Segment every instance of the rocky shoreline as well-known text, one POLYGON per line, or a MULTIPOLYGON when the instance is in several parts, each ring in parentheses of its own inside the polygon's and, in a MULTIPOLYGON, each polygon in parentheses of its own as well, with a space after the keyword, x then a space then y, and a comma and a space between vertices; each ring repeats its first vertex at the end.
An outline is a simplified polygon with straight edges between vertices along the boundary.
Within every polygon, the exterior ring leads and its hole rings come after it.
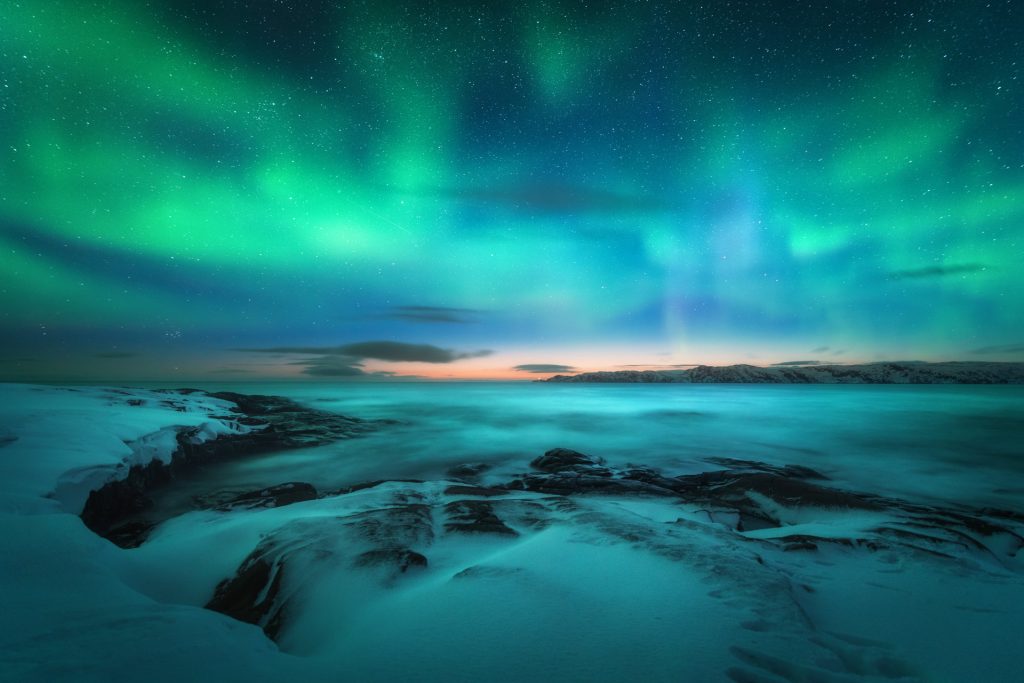
MULTIPOLYGON (((599 528, 603 534, 673 560, 686 561, 687 534, 716 533, 755 552, 760 545, 788 552, 814 552, 827 545, 869 552, 887 551, 905 555, 923 554, 947 562, 1003 566, 1014 561, 1024 546, 1024 514, 1015 511, 931 506, 834 488, 824 475, 801 465, 778 466, 727 458, 710 460, 718 468, 697 474, 668 476, 642 465, 618 471, 598 459, 566 448, 555 448, 531 461, 531 471, 503 484, 482 486, 471 476, 444 482, 438 491, 432 482, 374 482, 332 495, 340 496, 378 486, 382 498, 380 506, 347 515, 295 520, 263 538, 231 576, 220 583, 207 607, 261 627, 270 638, 278 640, 303 601, 304 580, 297 578, 324 559, 346 562, 351 571, 373 571, 384 585, 398 580, 409 572, 429 567, 430 548, 450 535, 484 536, 509 542, 557 524, 599 528), (628 524, 594 514, 584 501, 589 498, 661 499, 680 507, 680 518, 668 526, 635 522, 628 524), (863 515, 868 521, 849 533, 832 535, 785 531, 791 517, 801 516, 863 515), (699 510, 705 524, 688 523, 682 509, 699 510)), ((283 505, 313 498, 280 499, 280 486, 240 497, 253 505, 283 505)), ((309 484, 289 483, 284 487, 311 489, 309 484)))
MULTIPOLYGON (((667 460, 637 448, 634 463, 556 447, 527 460, 462 454, 416 479, 328 478, 282 469, 251 484, 202 473, 206 465, 270 451, 308 447, 371 434, 391 421, 363 420, 312 409, 280 397, 191 391, 23 389, 21 397, 60 391, 72 406, 93 406, 95 420, 109 419, 111 440, 99 442, 81 419, 65 431, 108 449, 109 458, 92 460, 112 480, 93 491, 82 509, 57 497, 47 503, 46 514, 18 517, 12 539, 29 566, 53 568, 36 582, 41 596, 61 585, 61 605, 75 599, 75 610, 53 607, 49 620, 63 628, 69 614, 103 614, 119 635, 126 614, 138 629, 168 629, 170 653, 185 641, 194 649, 224 633, 245 646, 224 652, 284 667, 322 666, 364 680, 404 680, 406 661, 441 681, 447 672, 476 666, 463 648, 481 648, 487 657, 460 680, 481 680, 489 671, 548 655, 534 673, 568 662, 574 667, 621 665, 616 680, 633 671, 663 672, 672 652, 686 651, 686 666, 699 659, 703 680, 764 681, 928 680, 932 659, 959 642, 948 627, 1007 633, 1024 590, 1024 512, 959 504, 955 495, 933 500, 859 489, 826 465, 700 455, 724 450, 714 446, 667 460), (932 622, 942 644, 916 650, 904 635, 932 622), (187 491, 190 510, 167 513, 153 500, 187 491), (545 651, 545 644, 567 642, 585 650, 579 656, 545 651), (697 633, 710 623, 717 634, 710 651, 697 633), (78 512, 91 529, 129 552, 100 540, 69 515, 78 512), (652 654, 633 654, 650 642, 652 654), (95 595, 92 581, 109 588, 95 595)), ((63 481, 77 481, 94 469, 84 457, 63 481)), ((61 642, 32 630, 31 642, 61 642)), ((75 633, 89 634, 93 625, 85 616, 75 633)), ((10 443, 28 445, 41 428, 10 443)), ((365 477, 388 476, 388 464, 365 477)))
POLYGON ((156 458, 145 464, 132 466, 124 477, 109 482, 90 493, 80 516, 88 528, 124 548, 138 547, 156 522, 139 516, 152 506, 151 493, 170 484, 175 480, 210 464, 272 451, 312 447, 363 435, 394 421, 384 420, 364 420, 309 408, 282 397, 219 392, 210 393, 192 389, 180 389, 172 393, 187 395, 197 393, 234 404, 230 414, 215 417, 244 427, 241 433, 224 435, 212 440, 200 440, 200 427, 180 427, 174 436, 177 446, 168 463, 156 458))

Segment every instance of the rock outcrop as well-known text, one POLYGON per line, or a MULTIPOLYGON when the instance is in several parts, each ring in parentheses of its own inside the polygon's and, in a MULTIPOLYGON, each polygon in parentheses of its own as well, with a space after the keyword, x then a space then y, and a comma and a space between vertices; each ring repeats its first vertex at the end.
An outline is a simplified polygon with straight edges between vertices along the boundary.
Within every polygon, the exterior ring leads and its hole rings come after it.
MULTIPOLYGON (((747 573, 764 563, 763 554, 769 547, 782 553, 815 552, 827 547, 868 552, 885 551, 1004 569, 1012 564, 1024 545, 1024 515, 1014 511, 931 506, 847 490, 833 485, 826 475, 801 465, 778 465, 728 458, 708 459, 714 468, 702 473, 671 476, 645 466, 612 467, 598 458, 566 448, 554 448, 533 460, 530 471, 502 484, 487 487, 456 482, 378 482, 333 493, 323 504, 355 493, 362 496, 353 513, 309 516, 288 522, 264 538, 231 577, 221 582, 207 607, 262 627, 271 638, 279 639, 302 600, 314 600, 315 585, 333 572, 373 571, 381 588, 410 580, 412 570, 429 568, 432 549, 447 542, 441 556, 450 557, 452 543, 485 541, 490 544, 513 544, 553 525, 563 525, 595 543, 626 543, 675 561, 710 564, 720 573, 724 557, 744 559, 747 573), (675 523, 612 513, 622 501, 650 498, 679 510, 675 523), (369 500, 380 507, 361 509, 369 500)), ((455 573, 452 578, 487 580, 512 571, 473 565, 455 573)), ((768 568, 765 581, 778 581, 778 569, 768 568)))
POLYGON ((387 585, 411 570, 428 566, 427 557, 420 551, 430 546, 434 538, 433 511, 414 494, 395 501, 395 505, 361 512, 342 517, 298 519, 285 524, 263 539, 238 568, 235 575, 220 582, 206 607, 260 627, 272 640, 277 638, 308 587, 317 583, 327 571, 354 571, 375 572, 377 582, 387 585))
MULTIPOLYGON (((180 428, 175 435, 177 447, 167 464, 159 459, 131 467, 125 477, 110 482, 91 492, 81 513, 82 520, 90 529, 124 547, 137 547, 153 524, 134 518, 153 505, 149 494, 184 474, 211 463, 272 451, 310 447, 365 434, 391 422, 380 420, 369 421, 309 408, 281 397, 220 392, 207 395, 234 403, 232 414, 221 418, 249 427, 241 433, 225 435, 211 440, 201 440, 198 427, 180 428)), ((264 496, 256 491, 246 500, 224 501, 231 504, 279 504, 296 496, 309 500, 308 484, 295 484, 264 496)), ((196 393, 196 389, 169 393, 196 393)))

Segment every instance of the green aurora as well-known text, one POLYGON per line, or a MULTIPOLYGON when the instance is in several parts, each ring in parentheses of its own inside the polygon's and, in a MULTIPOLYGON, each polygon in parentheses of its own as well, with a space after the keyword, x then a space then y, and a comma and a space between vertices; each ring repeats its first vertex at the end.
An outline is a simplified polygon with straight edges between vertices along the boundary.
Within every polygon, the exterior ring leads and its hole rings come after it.
POLYGON ((622 363, 777 362, 809 357, 829 361, 892 359, 1020 360, 1024 354, 1024 48, 1021 11, 1011 3, 934 2, 744 3, 477 3, 67 2, 24 0, 0 8, 0 379, 252 376, 357 377, 379 372, 427 376, 530 377, 513 366, 561 364, 590 370, 622 363), (374 339, 450 351, 444 356, 388 351, 337 352, 374 339))

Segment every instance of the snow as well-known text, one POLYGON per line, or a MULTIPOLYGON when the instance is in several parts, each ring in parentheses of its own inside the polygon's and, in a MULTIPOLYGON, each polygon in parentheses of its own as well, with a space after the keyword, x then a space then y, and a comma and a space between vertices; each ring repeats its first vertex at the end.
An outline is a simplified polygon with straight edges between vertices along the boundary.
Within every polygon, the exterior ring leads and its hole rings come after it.
MULTIPOLYGON (((230 417, 231 404, 199 393, 184 395, 138 390, 0 385, 0 637, 0 681, 361 681, 665 681, 754 682, 1015 681, 1023 644, 1024 590, 1021 562, 999 538, 985 539, 995 554, 946 558, 892 549, 872 552, 822 540, 817 551, 785 552, 772 538, 804 534, 826 539, 864 538, 893 519, 878 510, 788 508, 762 496, 757 503, 784 526, 737 533, 731 516, 664 499, 583 496, 564 509, 543 495, 520 491, 488 500, 518 535, 446 533, 447 478, 440 474, 456 456, 469 463, 474 455, 497 465, 483 476, 495 480, 522 469, 533 448, 501 463, 500 453, 520 450, 509 434, 561 446, 563 436, 510 412, 470 424, 445 410, 443 428, 406 404, 412 423, 381 436, 243 461, 213 472, 207 483, 253 484, 252 490, 326 471, 333 477, 432 475, 423 483, 396 482, 280 507, 189 511, 164 521, 141 547, 125 551, 91 533, 77 517, 89 489, 126 473, 129 466, 170 457, 179 428, 198 428, 197 440, 243 431, 230 417), (259 544, 271 542, 290 552, 282 591, 292 598, 279 648, 257 627, 203 608, 221 581, 229 577, 259 544), (431 509, 430 536, 402 540, 430 562, 402 573, 355 563, 360 554, 382 546, 361 532, 357 516, 402 506, 404 500, 431 509), (505 439, 483 456, 480 435, 505 439), (425 450, 409 450, 415 437, 425 450)), ((612 388, 597 411, 573 401, 566 424, 624 425, 612 402, 654 422, 654 408, 636 391, 625 399, 612 388)), ((708 463, 638 448, 634 429, 619 442, 597 429, 593 436, 596 455, 660 457, 659 465, 689 472, 708 463)), ((948 499, 954 468, 948 462, 935 478, 914 483, 948 499)), ((713 388, 701 409, 712 411, 711 397, 733 397, 726 409, 740 416, 756 413, 735 394, 713 388)), ((404 417, 402 404, 383 402, 365 417, 404 417)), ((763 439, 766 424, 748 417, 753 439, 763 439)), ((834 470, 853 469, 854 458, 830 460, 834 470)), ((693 429, 707 429, 713 418, 701 416, 693 429)), ((666 431, 653 431, 648 440, 665 441, 666 431)))
MULTIPOLYGON (((793 513, 791 526, 737 535, 698 510, 659 500, 587 497, 551 525, 534 531, 513 522, 520 537, 439 535, 432 543, 412 548, 429 556, 429 567, 390 577, 353 570, 352 558, 373 547, 349 533, 342 522, 355 513, 384 508, 409 495, 427 505, 443 502, 444 481, 419 484, 390 483, 346 495, 287 506, 224 514, 197 510, 170 521, 133 555, 133 578, 162 600, 202 604, 218 577, 228 574, 260 540, 276 536, 284 546, 309 549, 293 556, 287 570, 300 610, 289 612, 289 627, 280 642, 283 649, 359 681, 518 681, 725 680, 723 672, 732 671, 739 680, 772 680, 766 673, 781 670, 784 680, 856 681, 966 681, 973 665, 987 670, 986 681, 1009 681, 1022 641, 1013 619, 1020 619, 1024 590, 1019 571, 988 565, 974 574, 970 565, 887 551, 873 554, 826 543, 815 553, 787 553, 774 546, 741 541, 807 532, 826 538, 851 538, 883 521, 879 513, 824 511, 793 513), (197 568, 172 582, 162 569, 175 561, 197 568), (969 663, 983 652, 984 665, 969 663)), ((547 497, 522 492, 494 504, 542 501, 547 497)))
MULTIPOLYGON (((170 396, 152 391, 96 388, 60 388, 0 384, 0 421, 5 437, 0 443, 0 586, 0 681, 172 681, 189 680, 246 681, 309 677, 307 662, 282 656, 258 628, 188 604, 157 601, 129 584, 133 569, 129 554, 89 531, 76 516, 90 489, 127 472, 127 466, 169 457, 177 427, 202 427, 202 439, 243 429, 214 415, 225 415, 232 404, 199 394, 170 396)), ((164 566, 166 575, 181 575, 181 565, 175 562, 164 566)))
POLYGON ((246 681, 279 679, 306 674, 302 661, 283 658, 256 627, 192 606, 158 602, 129 587, 122 579, 127 554, 89 532, 75 517, 64 513, 29 515, 0 515, 3 546, 0 556, 0 576, 5 587, 0 601, 0 680, 9 681, 246 681))
MULTIPOLYGON (((366 549, 336 526, 339 517, 388 505, 394 492, 412 489, 430 499, 439 498, 444 482, 412 486, 389 484, 347 495, 288 506, 229 514, 193 512, 171 521, 133 555, 135 579, 164 600, 195 601, 207 599, 210 585, 233 570, 260 538, 283 532, 295 544, 310 543, 310 532, 325 524, 334 543, 317 547, 320 563, 311 559, 304 567, 288 566, 289 573, 301 572, 306 593, 302 609, 281 645, 289 652, 310 657, 327 671, 342 671, 358 681, 443 680, 625 680, 635 676, 643 680, 670 681, 682 673, 713 681, 729 660, 725 644, 741 636, 741 608, 727 609, 708 594, 703 573, 656 555, 639 553, 628 544, 605 539, 591 529, 582 535, 570 525, 556 525, 511 541, 487 536, 444 536, 429 547, 430 566, 387 583, 372 573, 351 572, 351 559, 366 549), (157 585, 162 566, 175 561, 198 568, 185 578, 157 585), (671 672, 664 668, 680 652, 703 651, 671 672), (200 558, 224 554, 231 560, 212 568, 200 558)), ((616 501, 594 501, 595 509, 622 515, 616 501)), ((642 505, 661 520, 673 517, 667 506, 642 505)))
POLYGON ((81 512, 90 491, 113 479, 125 477, 131 465, 143 465, 155 459, 167 462, 176 446, 175 433, 181 427, 198 427, 200 440, 212 439, 222 434, 241 433, 249 429, 233 421, 228 412, 233 404, 201 394, 170 394, 139 389, 46 387, 3 383, 0 387, 0 421, 7 436, 0 460, 0 511, 27 513, 61 510, 75 514, 81 512))

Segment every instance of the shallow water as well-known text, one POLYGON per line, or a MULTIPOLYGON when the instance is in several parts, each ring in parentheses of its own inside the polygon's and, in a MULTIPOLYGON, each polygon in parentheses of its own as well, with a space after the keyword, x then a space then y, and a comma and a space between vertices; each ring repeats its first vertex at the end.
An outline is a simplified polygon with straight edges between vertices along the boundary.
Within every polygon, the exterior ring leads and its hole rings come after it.
POLYGON ((180 488, 163 504, 175 506, 198 488, 253 488, 288 481, 307 481, 324 490, 376 479, 435 479, 457 464, 485 462, 493 465, 485 480, 501 481, 528 468, 529 461, 552 447, 567 447, 605 458, 612 465, 635 463, 661 468, 668 475, 713 468, 707 458, 726 457, 809 466, 854 489, 896 495, 919 501, 944 501, 970 505, 1021 508, 1024 496, 1024 387, 963 385, 569 385, 520 383, 222 384, 200 388, 287 396, 304 404, 357 417, 397 419, 401 422, 365 437, 316 448, 264 455, 211 468, 191 487, 180 488))
POLYGON ((537 681, 819 681, 823 682, 1019 680, 1021 606, 1024 602, 1018 518, 990 513, 959 517, 942 512, 965 505, 1021 509, 1024 464, 1020 444, 1024 387, 997 386, 580 385, 468 384, 254 384, 205 388, 283 395, 314 407, 364 418, 398 419, 370 435, 315 448, 254 456, 212 467, 164 492, 157 515, 164 520, 141 547, 128 551, 124 577, 157 602, 200 606, 251 557, 277 564, 285 628, 277 642, 290 661, 313 667, 306 680, 537 681), (761 503, 780 523, 748 530, 698 501, 613 495, 552 496, 527 490, 496 497, 485 505, 511 533, 466 532, 451 524, 467 504, 442 481, 453 464, 490 463, 482 483, 504 482, 528 469, 532 458, 557 445, 600 456, 616 467, 636 462, 676 474, 722 467, 712 459, 725 457, 809 466, 831 476, 838 486, 938 504, 935 509, 898 504, 879 508, 761 503), (409 478, 426 483, 392 483, 280 507, 190 510, 192 496, 226 489, 239 492, 287 481, 308 481, 324 491, 368 480, 409 478), (367 553, 408 549, 424 557, 419 569, 360 563, 367 553), (809 547, 780 539, 809 537, 809 547))

